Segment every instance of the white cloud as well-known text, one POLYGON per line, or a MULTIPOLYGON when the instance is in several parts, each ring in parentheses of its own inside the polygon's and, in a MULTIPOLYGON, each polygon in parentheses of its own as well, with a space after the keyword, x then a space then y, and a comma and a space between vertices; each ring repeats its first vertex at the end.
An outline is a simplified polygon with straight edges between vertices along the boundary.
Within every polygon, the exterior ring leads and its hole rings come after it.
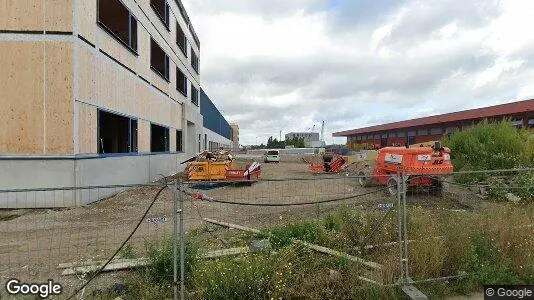
POLYGON ((534 2, 509 0, 437 0, 430 2, 415 0, 398 1, 394 0, 339 0, 335 7, 328 7, 328 0, 264 1, 260 0, 183 0, 201 41, 201 80, 210 97, 229 119, 240 123, 242 144, 256 143, 256 136, 266 140, 270 135, 278 136, 280 128, 286 132, 306 129, 325 120, 327 138, 333 132, 408 118, 506 102, 517 96, 517 100, 534 96, 534 86, 531 82, 534 75, 534 36, 528 32, 534 25, 534 2))

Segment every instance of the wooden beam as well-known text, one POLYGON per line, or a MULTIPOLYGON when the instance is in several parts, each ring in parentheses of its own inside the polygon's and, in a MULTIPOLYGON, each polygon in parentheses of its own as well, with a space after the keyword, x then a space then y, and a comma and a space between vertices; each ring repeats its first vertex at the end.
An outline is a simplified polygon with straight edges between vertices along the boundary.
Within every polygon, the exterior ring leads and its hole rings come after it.
MULTIPOLYGON (((82 262, 64 263, 60 263, 57 268, 58 269, 64 269, 76 267, 93 266, 98 265, 102 265, 107 261, 93 261, 89 260, 89 261, 82 262)), ((111 263, 126 263, 138 261, 146 261, 146 258, 141 258, 137 259, 116 259, 111 261, 111 263)))
POLYGON ((226 249, 209 251, 201 257, 206 258, 214 258, 226 256, 242 254, 251 252, 249 248, 247 247, 242 247, 238 248, 232 248, 226 249))
POLYGON ((203 222, 204 221, 221 226, 225 227, 232 228, 244 231, 255 233, 261 233, 260 230, 243 226, 225 222, 223 222, 207 218, 203 218, 203 222))
MULTIPOLYGON (((149 265, 147 260, 139 260, 137 261, 133 260, 128 262, 123 262, 111 263, 106 266, 103 270, 103 272, 114 271, 136 268, 149 265)), ((101 265, 92 265, 90 266, 85 266, 69 268, 65 269, 62 273, 62 275, 68 275, 83 274, 98 271, 101 267, 101 265)))
POLYGON ((317 245, 305 242, 298 240, 294 241, 308 247, 313 250, 323 253, 339 257, 342 257, 354 262, 361 264, 370 268, 379 270, 383 268, 384 267, 380 264, 370 261, 365 260, 361 258, 350 255, 346 253, 340 252, 332 249, 317 245))

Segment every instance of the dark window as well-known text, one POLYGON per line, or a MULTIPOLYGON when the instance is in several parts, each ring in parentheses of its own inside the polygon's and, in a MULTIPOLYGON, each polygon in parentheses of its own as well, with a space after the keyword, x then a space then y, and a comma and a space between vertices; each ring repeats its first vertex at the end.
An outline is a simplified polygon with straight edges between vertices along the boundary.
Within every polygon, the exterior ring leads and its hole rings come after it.
POLYGON ((197 74, 199 74, 199 59, 195 52, 194 51, 192 47, 191 49, 191 65, 197 74))
POLYGON ((405 132, 397 132, 397 137, 405 137, 406 136, 405 132))
POLYGON ((523 120, 521 119, 514 119, 512 122, 512 126, 516 128, 517 129, 521 129, 523 124, 523 120))
POLYGON ((126 7, 118 0, 98 0, 97 4, 98 6, 98 24, 109 33, 133 51, 137 52, 137 21, 126 7))
POLYGON ((187 57, 187 40, 186 36, 179 23, 177 21, 176 29, 177 27, 176 38, 176 42, 178 46, 184 55, 187 57))
POLYGON ((528 127, 529 129, 533 129, 534 127, 534 118, 529 118, 528 121, 528 127))
POLYGON ((151 124, 151 152, 168 152, 169 150, 169 129, 165 127, 153 124, 151 124))
POLYGON ((169 81, 169 58, 160 46, 151 38, 151 68, 155 71, 166 80, 169 81))
POLYGON ((447 127, 445 130, 446 133, 453 133, 459 131, 459 128, 457 127, 447 127))
POLYGON ((367 138, 368 140, 372 140, 373 139, 373 135, 368 135, 367 138))
POLYGON ((204 148, 206 151, 207 147, 207 140, 208 142, 207 138, 207 134, 205 134, 204 139, 204 148))
POLYGON ((198 152, 199 152, 203 151, 201 149, 201 134, 199 134, 198 137, 198 152))
POLYGON ((442 129, 440 128, 434 128, 430 130, 430 134, 433 135, 437 135, 442 134, 442 129))
POLYGON ((424 136, 428 135, 428 130, 426 129, 421 129, 420 131, 419 129, 417 134, 420 136, 424 136))
POLYGON ((374 139, 378 139, 377 140, 381 138, 381 135, 379 134, 375 134, 374 137, 374 139))
POLYGON ((358 140, 358 141, 362 139, 362 136, 358 136, 357 135, 356 140, 358 140))
POLYGON ((166 0, 150 0, 150 4, 153 9, 159 18, 163 23, 168 30, 169 28, 169 7, 166 0))
POLYGON ((416 137, 414 136, 408 136, 408 144, 410 145, 414 145, 416 142, 416 137))
POLYGON ((391 137, 396 137, 396 133, 394 132, 390 132, 389 134, 388 132, 388 137, 393 138, 391 137))
POLYGON ((365 140, 363 141, 367 140, 367 136, 361 136, 361 140, 365 140))
POLYGON ((122 153, 137 152, 137 120, 132 119, 100 110, 98 112, 98 154, 117 153, 122 153))
POLYGON ((187 78, 185 74, 178 68, 176 68, 176 89, 182 93, 183 95, 187 97, 187 78))
POLYGON ((381 136, 381 138, 387 138, 388 136, 388 134, 387 133, 383 133, 381 136))
POLYGON ((409 137, 412 136, 416 136, 416 131, 408 131, 408 135, 409 137))
POLYGON ((182 131, 178 130, 176 132, 176 151, 179 152, 183 152, 183 150, 182 131))
POLYGON ((199 98, 198 90, 193 86, 195 85, 191 84, 191 102, 197 106, 198 106, 198 100, 199 102, 198 96, 199 98))

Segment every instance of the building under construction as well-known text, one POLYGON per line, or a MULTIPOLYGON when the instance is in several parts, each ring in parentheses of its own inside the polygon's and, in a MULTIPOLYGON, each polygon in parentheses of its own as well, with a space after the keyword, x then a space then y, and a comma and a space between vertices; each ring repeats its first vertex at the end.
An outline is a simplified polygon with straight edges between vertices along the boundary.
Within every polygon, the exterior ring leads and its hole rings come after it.
MULTIPOLYGON (((123 1, 118 0, 4 1, 0 13, 0 96, 2 107, 0 114, 0 189, 77 187, 151 182, 159 177, 179 172, 180 162, 197 153, 202 146, 203 122, 199 106, 200 83, 199 66, 200 43, 189 18, 180 0, 123 1)), ((98 199, 92 194, 81 192, 63 193, 61 198, 36 195, 36 199, 0 199, 0 207, 54 207, 82 205, 98 199)))

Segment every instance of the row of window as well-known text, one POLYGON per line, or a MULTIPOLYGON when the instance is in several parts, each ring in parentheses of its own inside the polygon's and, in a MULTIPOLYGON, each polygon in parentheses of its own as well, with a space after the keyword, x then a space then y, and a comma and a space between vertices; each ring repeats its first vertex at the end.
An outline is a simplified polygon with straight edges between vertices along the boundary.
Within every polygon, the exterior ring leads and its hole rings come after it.
MULTIPOLYGON (((448 127, 443 130, 442 128, 422 129, 415 131, 408 131, 407 133, 408 137, 422 136, 433 135, 438 135, 443 134, 448 135, 453 133, 459 131, 459 127, 448 127)), ((374 140, 399 137, 400 138, 406 137, 406 132, 391 132, 387 133, 377 134, 371 135, 367 135, 349 136, 347 141, 357 141, 374 140)), ((514 120, 511 125, 517 128, 517 129, 521 129, 523 126, 523 120, 514 120)), ((534 129, 534 118, 529 118, 527 123, 528 129, 534 129)), ((468 128, 472 126, 467 125, 461 127, 468 128)))
MULTIPOLYGON (((98 24, 128 48, 137 53, 137 20, 120 0, 98 0, 98 24)), ((169 82, 170 76, 170 68, 169 57, 153 38, 151 38, 150 53, 150 66, 157 74, 169 82)), ((169 23, 169 6, 166 0, 151 0, 150 5, 163 23, 168 29, 169 23)), ((176 66, 176 89, 187 97, 187 90, 188 80, 186 75, 176 66)), ((176 22, 177 31, 176 36, 176 43, 187 58, 187 38, 178 22, 176 22)), ((195 72, 199 73, 199 59, 191 46, 191 65, 195 72)), ((191 101, 198 106, 199 98, 198 90, 191 84, 191 101)))
MULTIPOLYGON (((127 153, 138 153, 138 127, 137 120, 100 110, 98 112, 98 154, 104 154, 127 153)), ((150 151, 155 153, 160 152, 170 152, 170 128, 155 124, 151 124, 150 133, 150 151)), ((182 131, 177 130, 173 133, 176 135, 176 151, 181 152, 183 151, 182 131)))

